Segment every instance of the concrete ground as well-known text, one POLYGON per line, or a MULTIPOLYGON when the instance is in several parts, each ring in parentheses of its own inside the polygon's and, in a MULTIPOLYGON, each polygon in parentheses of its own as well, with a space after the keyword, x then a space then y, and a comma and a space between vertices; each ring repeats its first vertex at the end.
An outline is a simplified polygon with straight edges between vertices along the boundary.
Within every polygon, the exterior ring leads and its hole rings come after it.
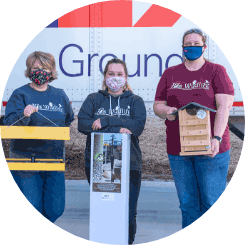
MULTIPOLYGON (((134 244, 145 243, 163 238, 172 234, 180 230, 181 228, 181 212, 179 208, 179 203, 175 187, 174 182, 156 181, 142 181, 141 189, 138 204, 137 227, 137 231, 134 244)), ((77 236, 89 240, 89 186, 86 180, 66 180, 66 205, 64 213, 55 223, 59 227, 77 236)))

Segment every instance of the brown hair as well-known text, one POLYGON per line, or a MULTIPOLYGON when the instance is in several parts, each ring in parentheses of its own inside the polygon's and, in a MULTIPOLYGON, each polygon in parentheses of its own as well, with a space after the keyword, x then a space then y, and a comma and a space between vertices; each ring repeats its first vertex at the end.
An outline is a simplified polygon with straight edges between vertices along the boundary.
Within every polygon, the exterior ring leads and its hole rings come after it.
POLYGON ((27 68, 25 71, 25 76, 28 77, 30 76, 31 70, 37 59, 43 67, 47 67, 51 72, 51 75, 50 82, 56 79, 58 75, 56 69, 56 65, 54 57, 51 54, 39 51, 35 51, 29 55, 26 61, 26 64, 27 68))
MULTIPOLYGON (((127 64, 123 61, 119 59, 115 58, 113 59, 108 61, 105 67, 103 74, 104 75, 104 79, 102 85, 102 90, 107 90, 108 92, 108 86, 106 84, 106 78, 105 80, 106 74, 107 72, 110 64, 119 64, 123 65, 126 76, 127 78, 128 76, 128 71, 126 65, 127 64)), ((126 82, 124 86, 123 92, 124 92, 129 90, 133 92, 132 88, 129 85, 127 81, 126 82)))
MULTIPOLYGON (((184 38, 189 34, 195 33, 200 35, 202 38, 202 42, 203 40, 204 45, 208 45, 206 44, 207 40, 207 36, 205 36, 205 35, 200 29, 196 29, 194 28, 192 29, 191 29, 185 32, 183 36, 182 43, 182 48, 184 45, 184 38)), ((183 64, 185 61, 185 56, 183 56, 183 64)), ((205 60, 209 61, 208 60, 204 58, 204 60, 205 60)))
POLYGON ((185 32, 183 36, 182 45, 184 45, 184 39, 186 36, 186 35, 194 33, 199 34, 202 38, 202 42, 203 40, 204 45, 206 45, 207 38, 201 30, 197 29, 193 29, 195 28, 191 29, 185 32))

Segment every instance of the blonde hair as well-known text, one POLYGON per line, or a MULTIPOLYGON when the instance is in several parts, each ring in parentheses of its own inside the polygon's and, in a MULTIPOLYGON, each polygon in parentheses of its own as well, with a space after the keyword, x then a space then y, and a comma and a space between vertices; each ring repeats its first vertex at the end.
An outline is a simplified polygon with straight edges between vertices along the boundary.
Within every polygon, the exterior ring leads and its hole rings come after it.
POLYGON ((203 32, 201 30, 193 28, 194 29, 191 29, 185 32, 183 36, 182 45, 184 45, 184 38, 189 34, 195 33, 200 35, 202 38, 202 40, 205 46, 207 41, 207 36, 205 36, 203 32))
POLYGON ((34 67, 33 66, 37 59, 38 60, 42 66, 47 68, 51 71, 51 75, 50 82, 56 79, 57 79, 58 74, 56 70, 56 65, 54 57, 51 54, 39 51, 35 51, 29 55, 26 61, 26 64, 27 68, 25 71, 25 76, 28 77, 30 76, 32 67, 34 67))
MULTIPOLYGON (((192 29, 186 31, 183 36, 182 43, 182 48, 184 45, 184 38, 188 35, 194 33, 195 33, 201 36, 202 38, 202 40, 205 46, 206 45, 207 47, 207 36, 205 36, 205 34, 199 29, 192 28, 192 29)), ((184 55, 183 59, 183 63, 184 63, 186 59, 184 55)), ((208 60, 204 58, 204 60, 210 61, 208 60)))
MULTIPOLYGON (((127 64, 123 61, 119 59, 115 58, 113 59, 108 61, 106 65, 103 73, 104 77, 104 79, 102 85, 102 90, 104 90, 108 91, 108 87, 106 83, 106 78, 105 80, 106 74, 107 72, 110 64, 119 64, 123 65, 126 76, 127 78, 128 76, 128 71, 126 65, 127 64)), ((126 80, 126 82, 124 86, 123 92, 125 92, 129 90, 133 92, 132 88, 130 86, 126 80)))

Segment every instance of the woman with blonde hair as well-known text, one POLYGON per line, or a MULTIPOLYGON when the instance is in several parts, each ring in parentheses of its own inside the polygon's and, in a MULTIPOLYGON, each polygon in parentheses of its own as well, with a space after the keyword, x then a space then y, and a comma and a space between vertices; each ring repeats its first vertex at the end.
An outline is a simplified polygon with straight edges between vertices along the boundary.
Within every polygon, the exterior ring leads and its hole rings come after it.
POLYGON ((224 67, 218 64, 212 63, 204 59, 203 54, 207 46, 206 37, 202 31, 198 29, 191 29, 183 34, 183 46, 184 62, 179 65, 171 67, 165 70, 159 82, 155 96, 154 109, 155 114, 160 118, 165 119, 167 140, 166 138, 168 156, 180 203, 180 207, 182 212, 182 228, 188 226, 208 210, 217 200, 225 189, 230 157, 229 129, 227 124, 230 110, 232 106, 234 97, 234 89, 231 81, 224 67), (195 102, 212 109, 217 110, 216 114, 210 111, 211 131, 212 136, 211 145, 212 155, 180 156, 180 146, 179 121, 177 116, 171 115, 171 113, 191 102, 195 102))
MULTIPOLYGON (((4 122, 5 125, 28 126, 68 127, 74 119, 74 115, 67 95, 60 89, 54 87, 49 84, 57 78, 57 74, 54 56, 44 52, 36 51, 29 55, 26 61, 27 68, 24 74, 31 82, 20 87, 14 90, 7 104, 4 122)), ((65 181, 64 172, 50 171, 11 171, 13 177, 21 191, 34 207, 50 221, 55 222, 63 213, 65 206, 65 181)), ((31 158, 34 154, 36 158, 43 159, 47 158, 52 159, 63 159, 64 141, 56 140, 48 140, 16 139, 11 141, 9 156, 11 158, 31 158)))
POLYGON ((143 99, 140 97, 134 94, 127 81, 128 75, 126 64, 122 60, 116 59, 112 59, 107 64, 104 70, 104 77, 102 89, 95 93, 90 94, 83 103, 83 104, 78 115, 78 131, 88 136, 87 139, 85 153, 85 169, 88 181, 90 184, 90 176, 91 134, 93 132, 118 133, 126 133, 131 134, 130 172, 129 214, 129 244, 133 243, 136 231, 136 224, 137 204, 141 183, 142 157, 141 151, 139 145, 139 137, 143 131, 146 119, 146 111, 143 99))

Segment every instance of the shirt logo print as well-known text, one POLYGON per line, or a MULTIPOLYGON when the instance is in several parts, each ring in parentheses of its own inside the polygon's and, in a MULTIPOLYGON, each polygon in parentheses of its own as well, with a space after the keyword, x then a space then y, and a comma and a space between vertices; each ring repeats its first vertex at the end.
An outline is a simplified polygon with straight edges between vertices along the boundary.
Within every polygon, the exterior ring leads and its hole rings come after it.
POLYGON ((31 103, 33 104, 31 105, 35 107, 39 109, 38 110, 52 111, 56 111, 63 112, 63 109, 61 104, 55 105, 51 102, 47 103, 49 104, 43 104, 43 105, 31 103))
POLYGON ((206 80, 205 82, 198 82, 195 80, 191 83, 187 83, 183 85, 179 83, 173 83, 170 89, 176 89, 185 90, 202 89, 209 90, 210 82, 206 80))
POLYGON ((123 116, 130 116, 130 106, 127 106, 127 109, 120 108, 117 106, 116 105, 115 109, 108 109, 108 114, 107 111, 103 108, 99 108, 95 114, 96 115, 103 115, 114 116, 118 115, 120 118, 121 114, 123 116))

